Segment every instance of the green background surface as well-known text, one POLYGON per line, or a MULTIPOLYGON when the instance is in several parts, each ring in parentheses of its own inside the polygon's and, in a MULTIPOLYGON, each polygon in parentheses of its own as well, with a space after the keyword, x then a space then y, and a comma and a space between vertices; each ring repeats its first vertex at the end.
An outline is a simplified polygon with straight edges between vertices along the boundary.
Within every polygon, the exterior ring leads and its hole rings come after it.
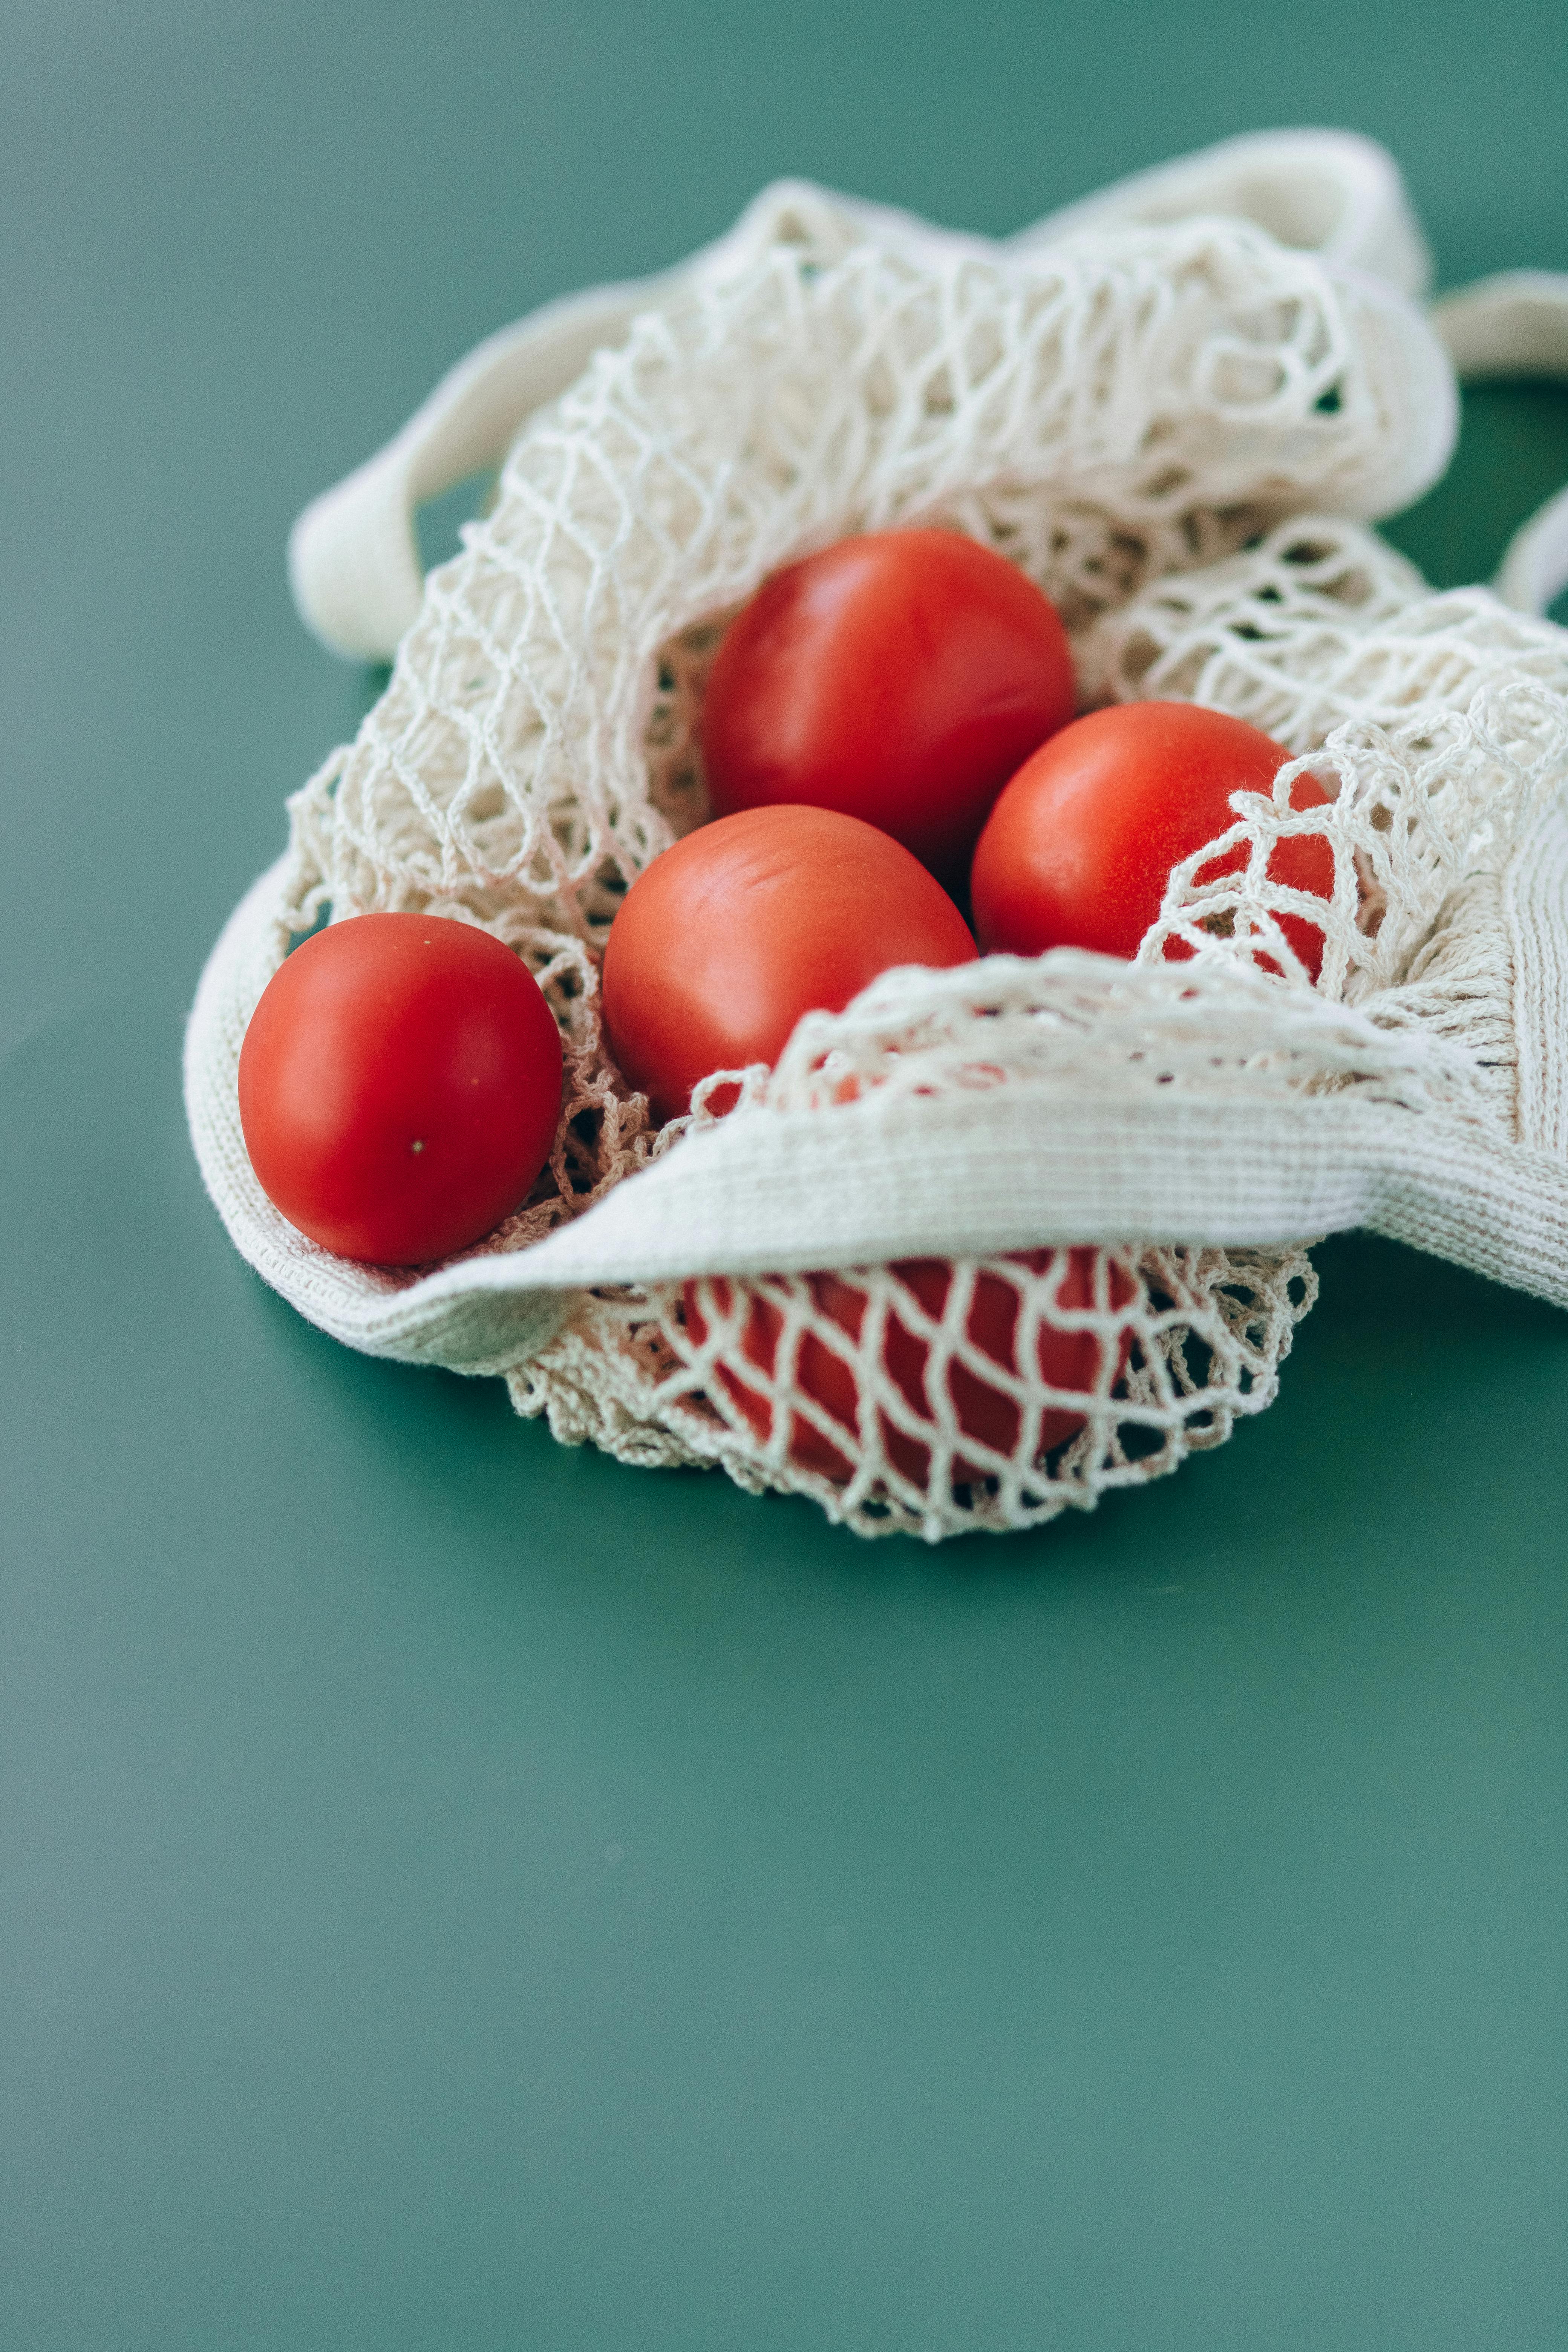
MULTIPOLYGON (((636 1474, 512 1420, 501 1388, 356 1360, 296 1319, 234 1257, 200 1192, 177 1101, 178 1033, 203 956, 233 899, 282 844, 281 799, 356 722, 374 683, 314 648, 288 606, 281 545, 296 508, 377 444, 474 338, 555 291, 662 265, 718 231, 766 177, 796 171, 991 232, 1230 130, 1318 120, 1382 136, 1404 161, 1448 282, 1502 265, 1568 266, 1568 17, 1551 5, 907 7, 261 5, 14 0, 0 20, 0 753, 6 914, 0 939, 0 2335, 7 2352, 1542 2352, 1568 2341, 1568 1533, 1563 1514, 1568 1317, 1383 1244, 1335 1241, 1274 1411, 1167 1484, 1029 1538, 862 1546, 799 1503, 747 1499, 717 1475, 636 1474)), ((1443 582, 1485 574, 1515 521, 1568 474, 1568 403, 1545 389, 1477 397, 1455 476, 1394 534, 1443 582)))

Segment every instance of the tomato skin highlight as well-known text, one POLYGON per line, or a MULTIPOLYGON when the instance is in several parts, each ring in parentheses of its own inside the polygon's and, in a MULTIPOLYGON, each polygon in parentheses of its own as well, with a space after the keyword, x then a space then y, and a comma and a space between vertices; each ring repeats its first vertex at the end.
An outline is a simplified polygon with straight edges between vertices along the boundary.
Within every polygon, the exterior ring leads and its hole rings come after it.
MULTIPOLYGON (((947 1370, 948 1391, 961 1433, 1000 1454, 1012 1456, 1021 1433, 1021 1411, 1016 1399, 954 1358, 947 1370)), ((1018 1376, 1019 1291, 1007 1278, 982 1271, 975 1278, 964 1329, 971 1346, 1004 1371, 1018 1376)), ((857 1444, 859 1427, 858 1381, 850 1364, 808 1330, 801 1338, 795 1370, 795 1384, 857 1444)), ((1097 1332, 1040 1322, 1036 1352, 1038 1375, 1054 1387, 1088 1392, 1097 1387, 1103 1343, 1097 1332)), ((930 1345, 893 1307, 884 1329, 883 1363, 914 1419, 931 1424, 931 1404, 925 1387, 930 1345)), ((767 1379, 774 1374, 784 1317, 764 1288, 751 1293, 742 1333, 741 1354, 767 1379)), ((788 1446, 790 1460, 843 1485, 852 1474, 849 1458, 815 1422, 793 1412, 788 1446)), ((839 1276, 821 1272, 806 1276, 815 1307, 858 1342, 868 1305, 867 1293, 839 1276)), ((892 1466, 918 1487, 928 1484, 932 1447, 879 1409, 881 1444, 892 1466)), ((943 1260, 898 1262, 891 1268, 933 1322, 943 1314, 952 1271, 943 1260)), ((758 1438, 765 1444, 773 1433, 773 1405, 768 1394, 721 1362, 716 1375, 758 1438)), ((1071 1312, 1094 1306, 1095 1249, 1072 1247, 1056 1293, 1057 1304, 1071 1312)), ((1050 1453, 1081 1430, 1084 1417, 1066 1407, 1047 1407, 1041 1414, 1038 1454, 1050 1453)), ((709 1335, 698 1283, 687 1282, 682 1294, 687 1331, 699 1347, 709 1335)), ((974 1484, 994 1474, 985 1464, 955 1453, 951 1468, 952 1484, 974 1484)), ((1039 1249, 1009 1255, 1009 1260, 1037 1275, 1045 1275, 1061 1252, 1039 1249)), ((1113 1309, 1130 1305, 1135 1286, 1123 1268, 1111 1265, 1109 1297, 1113 1309)), ((721 1313, 731 1311, 731 1283, 714 1277, 708 1286, 721 1313)), ((1131 1349, 1131 1335, 1121 1333, 1111 1386, 1123 1376, 1131 1349)))
POLYGON ((559 1118, 563 1063, 560 1030, 537 983, 515 954, 489 934, 448 918, 374 912, 329 926, 297 947, 267 985, 245 1035, 237 1071, 241 1123, 254 1171, 268 1196, 295 1227, 339 1256, 385 1265, 418 1265, 445 1256, 486 1234, 523 1201, 549 1155, 559 1118))
MULTIPOLYGON (((1260 731, 1226 714, 1191 704, 1151 700, 1105 708, 1066 727, 1026 762, 1001 794, 977 845, 972 874, 972 899, 978 935, 985 950, 1033 955, 1059 945, 1080 946, 1130 960, 1158 916, 1171 869, 1236 822, 1228 796, 1238 789, 1268 794, 1277 772, 1293 755, 1260 731)), ((1281 840, 1270 857, 1270 878, 1326 898, 1334 883, 1333 849, 1321 835, 1281 840)), ((1321 965, 1323 933, 1303 917, 1284 916, 1279 923, 1295 954, 1314 981, 1321 965)), ((1298 810, 1327 803, 1331 796, 1308 773, 1292 787, 1298 810)), ((1205 868, 1205 878, 1244 869, 1247 853, 1243 845, 1205 868)))
POLYGON ((612 925, 603 974, 605 1020, 616 1061, 631 1084, 646 1093, 660 1122, 689 1109, 692 1087, 716 1070, 775 1061, 801 1014, 812 1009, 839 1011, 878 974, 900 963, 943 967, 975 960, 974 942, 956 906, 929 873, 898 842, 855 818, 811 807, 782 806, 749 811, 703 825, 656 858, 630 888, 612 925))
POLYGON ((711 804, 721 815, 769 804, 809 804, 852 814, 890 834, 943 880, 959 883, 994 799, 1026 755, 1073 716, 1076 691, 1066 631, 1055 608, 1022 571, 978 542, 945 530, 906 530, 847 539, 773 574, 731 625, 709 677, 700 733, 711 804))

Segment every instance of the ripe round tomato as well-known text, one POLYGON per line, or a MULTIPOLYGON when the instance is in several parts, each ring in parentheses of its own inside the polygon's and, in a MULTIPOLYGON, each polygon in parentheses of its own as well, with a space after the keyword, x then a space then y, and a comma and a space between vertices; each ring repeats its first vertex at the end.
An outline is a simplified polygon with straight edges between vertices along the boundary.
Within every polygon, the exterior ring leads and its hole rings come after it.
POLYGON ((700 733, 710 793, 719 814, 774 803, 809 804, 853 814, 891 835, 945 880, 958 882, 994 797, 1027 754, 1073 716, 1075 687, 1066 633, 1054 606, 1021 571, 980 543, 947 530, 910 529, 845 540, 773 575, 730 626, 709 677, 700 733))
MULTIPOLYGON (((949 1393, 961 1433, 997 1454, 1012 1455, 1022 1431, 1017 1401, 954 1358, 946 1372, 949 1393)), ((1018 1376, 1019 1291, 1008 1279, 983 1271, 974 1281, 965 1330, 972 1346, 1003 1370, 1018 1376)), ((855 1372, 844 1360, 808 1330, 801 1339, 795 1370, 795 1384, 855 1442, 858 1433, 858 1391, 855 1372)), ((1036 1359, 1040 1377, 1057 1388, 1092 1392, 1099 1379, 1102 1343, 1096 1332, 1039 1324, 1036 1359)), ((931 1407, 925 1385, 930 1345, 893 1311, 885 1328, 882 1361, 913 1417, 931 1426, 931 1407)), ((784 1315, 763 1284, 750 1286, 740 1352, 767 1378, 774 1372, 784 1315)), ((815 1307, 858 1341, 867 1306, 867 1294, 837 1275, 817 1273, 807 1277, 815 1307)), ((787 1448, 792 1460, 842 1484, 851 1475, 850 1461, 814 1423, 795 1412, 787 1448)), ((942 1260, 898 1262, 892 1269, 932 1321, 942 1315, 952 1280, 952 1267, 942 1260)), ((931 1447, 879 1410, 881 1443, 892 1466, 919 1487, 927 1485, 931 1447)), ((773 1406, 768 1395, 722 1362, 717 1377, 751 1427, 764 1443, 772 1433, 773 1406)), ((1084 1310, 1094 1305, 1094 1249, 1071 1248, 1056 1299, 1067 1310, 1084 1310)), ((1064 1407, 1048 1407, 1042 1412, 1037 1454, 1048 1453, 1079 1433, 1084 1417, 1064 1407)), ((687 1330, 699 1347, 709 1334, 700 1284, 689 1282, 682 1292, 687 1330)), ((958 1454, 952 1461, 952 1484, 975 1484, 989 1474, 984 1465, 958 1454)), ((1110 1303, 1118 1309, 1130 1304, 1135 1286, 1122 1268, 1111 1265, 1110 1303)), ((1011 1261, 1039 1276, 1049 1270, 1058 1253, 1042 1249, 1010 1255, 1011 1261)), ((731 1284, 719 1277, 708 1285, 715 1308, 726 1316, 731 1308, 731 1284)), ((1131 1339, 1122 1334, 1112 1384, 1125 1370, 1131 1339)))
POLYGON ((850 816, 811 807, 782 806, 747 811, 700 827, 658 857, 635 882, 614 919, 604 964, 604 1009, 612 1051, 625 1076, 647 1095, 659 1121, 689 1109, 692 1087, 716 1070, 774 1062, 802 1013, 813 1009, 839 1011, 879 973, 903 963, 943 967, 974 960, 974 943, 954 903, 911 855, 886 835, 850 816))
POLYGON ((246 1145, 261 1187, 289 1223, 332 1252, 354 1260, 401 1266, 441 1258, 484 1235, 524 1199, 549 1154, 559 1115, 563 1063, 560 1031, 538 985, 518 958, 492 936, 457 920, 409 913, 372 913, 332 925, 300 944, 270 980, 244 1038, 237 1076, 246 1145))
MULTIPOLYGON (((1260 731, 1224 713, 1186 703, 1148 700, 1100 709, 1065 728, 1025 763, 999 797, 976 849, 971 880, 976 929, 985 950, 1033 955, 1059 945, 1080 946, 1130 960, 1157 917, 1171 870, 1236 822, 1228 796, 1238 789, 1267 793, 1290 753, 1260 731)), ((1281 840, 1270 858, 1271 879, 1325 898, 1332 894, 1333 850, 1321 835, 1281 840)), ((1279 925, 1305 970, 1315 980, 1322 960, 1322 932, 1304 918, 1285 916, 1279 925)), ((1303 809, 1328 802, 1330 795, 1306 774, 1293 786, 1293 807, 1303 809)), ((1241 845, 1205 870, 1205 877, 1243 869, 1247 852, 1241 845)))

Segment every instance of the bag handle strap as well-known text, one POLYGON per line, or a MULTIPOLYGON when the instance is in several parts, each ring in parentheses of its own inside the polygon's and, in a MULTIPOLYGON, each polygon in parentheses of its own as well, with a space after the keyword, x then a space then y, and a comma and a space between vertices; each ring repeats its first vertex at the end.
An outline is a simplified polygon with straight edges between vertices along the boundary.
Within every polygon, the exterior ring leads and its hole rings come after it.
MULTIPOLYGON (((989 250, 988 241, 936 231, 909 215, 793 180, 766 187, 726 234, 673 269, 556 299, 481 341, 449 372, 384 448, 302 510, 289 536, 289 575, 300 617, 328 648, 353 660, 388 660, 419 609, 424 583, 415 520, 418 506, 499 462, 527 416, 568 388, 598 350, 622 341, 638 312, 664 306, 705 275, 744 265, 782 236, 834 250, 869 232, 893 247, 945 233, 957 247, 989 250)), ((1047 216, 1005 242, 1011 251, 1036 251, 1085 229, 1215 212, 1243 215, 1297 246, 1415 295, 1429 278, 1429 254, 1394 160, 1376 143, 1355 133, 1312 129, 1249 133, 1126 179, 1047 216)), ((1430 316, 1464 380, 1524 373, 1568 377, 1568 275, 1520 270, 1483 279, 1436 302, 1430 316)), ((1543 612, 1568 583, 1568 488, 1542 507, 1512 539, 1495 583, 1499 596, 1518 609, 1543 612)))
MULTIPOLYGON (((289 536, 289 566, 294 598, 304 622, 330 649, 352 659, 387 660, 417 613, 424 585, 415 521, 417 507, 500 460, 528 415, 568 387, 597 350, 622 341, 637 312, 666 304, 700 276, 748 261, 782 236, 843 250, 868 232, 896 249, 904 241, 928 249, 934 236, 975 251, 995 250, 989 241, 936 230, 904 212, 834 194, 805 181, 782 181, 764 189, 724 236, 668 272, 566 297, 487 338, 452 369, 384 448, 303 509, 289 536)), ((1239 213, 1285 238, 1415 293, 1426 284, 1430 259, 1393 159, 1372 141, 1342 131, 1300 130, 1247 134, 1124 180, 1005 240, 1011 251, 1037 250, 1088 227, 1187 217, 1197 212, 1239 213)))
POLYGON ((416 509, 474 474, 498 465, 528 415, 563 392, 584 370, 595 351, 621 343, 637 314, 669 304, 690 285, 746 265, 780 240, 843 252, 869 234, 889 247, 929 245, 933 236, 945 236, 955 247, 984 250, 985 241, 932 230, 909 215, 791 179, 765 187, 725 234, 670 270, 555 299, 482 341, 447 373, 391 442, 301 511, 289 535, 289 571, 295 603, 305 623, 329 649, 353 660, 388 660, 419 609, 424 583, 416 528, 416 509))
POLYGON ((1110 226, 1169 223, 1207 214, 1247 218, 1289 247, 1316 254, 1327 264, 1380 279, 1405 296, 1419 299, 1432 283, 1433 257, 1394 157, 1376 142, 1359 133, 1325 128, 1297 128, 1244 133, 1122 179, 1050 215, 1005 241, 1011 250, 1034 250, 1083 231, 1110 226))
MULTIPOLYGON (((1464 383, 1513 376, 1568 379, 1568 274, 1522 268, 1487 277, 1438 299, 1431 308, 1431 321, 1464 383)), ((1543 614, 1568 585, 1568 489, 1567 486, 1542 505, 1512 536, 1493 581, 1500 601, 1520 611, 1543 614)))
POLYGON ((417 507, 497 462, 524 417, 570 385, 597 349, 618 341, 663 281, 653 279, 566 298, 485 339, 445 375, 397 434, 375 455, 304 509, 290 531, 288 557, 290 584, 298 609, 309 627, 330 650, 353 660, 386 660, 418 612, 424 586, 415 519, 417 507))

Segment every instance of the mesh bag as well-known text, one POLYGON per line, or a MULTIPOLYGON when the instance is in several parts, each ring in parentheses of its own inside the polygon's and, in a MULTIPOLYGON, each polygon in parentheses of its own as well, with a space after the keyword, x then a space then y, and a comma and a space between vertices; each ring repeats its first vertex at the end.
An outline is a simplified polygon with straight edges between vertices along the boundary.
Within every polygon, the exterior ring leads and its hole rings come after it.
MULTIPOLYGON (((668 278, 559 307, 478 354, 390 450, 301 521, 294 567, 324 635, 359 651, 402 629, 390 685, 360 731, 291 802, 289 849, 236 910, 205 972, 187 1038, 187 1108, 206 1183, 243 1255, 315 1322, 363 1349, 506 1377, 518 1409, 642 1465, 719 1462, 742 1485, 805 1491, 861 1532, 1019 1528, 1168 1470, 1266 1405, 1315 1282, 1303 1237, 1363 1222, 1568 1303, 1566 1110, 1568 635, 1479 590, 1437 596, 1364 526, 1415 497, 1446 464, 1456 419, 1451 369, 1432 330, 1394 284, 1235 215, 1179 218, 1144 184, 998 247, 793 184, 764 194, 729 237, 668 278), (1173 874, 1160 920, 1131 966, 1074 951, 885 975, 842 1013, 807 1015, 774 1070, 726 1074, 662 1131, 608 1058, 598 1013, 600 950, 626 886, 707 811, 697 733, 705 675, 728 620, 772 569, 849 532, 939 525, 983 539, 1037 579, 1069 625, 1082 702, 1183 696, 1237 712, 1301 754, 1267 796, 1237 792, 1232 828, 1173 874), (563 1026, 567 1070, 557 1143, 529 1202, 475 1251, 414 1275, 341 1262, 288 1227, 255 1183, 237 1122, 237 1049, 260 990, 301 931, 376 908, 436 912, 491 929, 534 971, 563 1026), (407 518, 440 436, 450 475, 510 410, 523 413, 490 512, 409 605, 407 518), (1308 831, 1329 841, 1336 884, 1327 907, 1271 877, 1273 845, 1308 831), (1314 987, 1281 919, 1307 911, 1326 940, 1314 987), (1335 797, 1296 812, 1289 785, 1307 768, 1335 797)), ((1385 171, 1361 223, 1393 277, 1419 270, 1419 242, 1385 171)))

